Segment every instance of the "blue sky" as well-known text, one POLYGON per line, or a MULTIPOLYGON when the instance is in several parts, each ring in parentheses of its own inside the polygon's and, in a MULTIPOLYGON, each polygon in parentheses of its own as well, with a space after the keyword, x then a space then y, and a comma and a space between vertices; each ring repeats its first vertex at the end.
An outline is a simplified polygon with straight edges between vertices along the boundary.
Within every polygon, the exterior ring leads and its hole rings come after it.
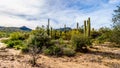
POLYGON ((110 27, 110 26, 112 23, 111 19, 112 19, 113 10, 117 8, 115 7, 118 5, 120 5, 120 0, 0 0, 0 26, 6 26, 10 27, 13 26, 17 27, 24 26, 24 25, 33 29, 37 26, 47 25, 47 19, 50 18, 50 25, 54 28, 59 28, 64 26, 65 23, 68 27, 70 27, 75 28, 76 26, 77 21, 80 25, 81 26, 83 25, 83 21, 87 19, 89 16, 91 19, 91 21, 92 27, 97 29, 101 27, 106 27, 104 26, 110 27))

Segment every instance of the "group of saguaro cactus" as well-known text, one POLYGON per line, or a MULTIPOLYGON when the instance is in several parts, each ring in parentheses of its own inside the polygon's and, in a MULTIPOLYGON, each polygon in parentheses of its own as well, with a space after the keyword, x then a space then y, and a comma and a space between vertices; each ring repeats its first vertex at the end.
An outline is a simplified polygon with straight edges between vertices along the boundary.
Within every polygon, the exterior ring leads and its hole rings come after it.
POLYGON ((91 25, 90 18, 88 18, 87 22, 85 19, 84 24, 84 34, 86 37, 90 37, 91 25))
MULTIPOLYGON (((91 27, 91 22, 89 17, 88 20, 84 20, 84 33, 85 37, 90 37, 91 27)), ((52 36, 52 32, 53 30, 51 26, 51 30, 49 29, 50 25, 50 19, 48 19, 47 32, 48 36, 49 35, 51 34, 51 38, 52 36), (50 31, 51 31, 51 32, 50 33, 50 31)), ((64 25, 64 31, 66 37, 66 25, 64 25)), ((79 23, 77 23, 77 29, 79 29, 79 23)), ((62 33, 62 32, 61 30, 60 33, 60 37, 62 33)), ((55 34, 56 36, 56 32, 55 30, 55 34)))

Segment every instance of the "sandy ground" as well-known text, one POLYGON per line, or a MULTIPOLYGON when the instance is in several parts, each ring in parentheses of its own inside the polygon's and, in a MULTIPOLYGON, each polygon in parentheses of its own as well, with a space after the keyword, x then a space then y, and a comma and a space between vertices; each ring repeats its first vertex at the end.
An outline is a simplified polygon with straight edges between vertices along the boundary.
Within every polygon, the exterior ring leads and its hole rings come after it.
POLYGON ((85 54, 81 53, 76 54, 76 56, 74 57, 68 57, 64 56, 62 57, 58 57, 39 55, 39 57, 37 61, 38 65, 42 66, 40 67, 32 67, 29 62, 30 57, 29 55, 25 55, 21 54, 19 50, 17 50, 6 48, 5 44, 1 43, 0 44, 0 68, 120 68, 120 48, 113 48, 112 46, 112 48, 107 45, 109 44, 105 45, 99 45, 95 46, 92 48, 90 48, 90 52, 85 54))

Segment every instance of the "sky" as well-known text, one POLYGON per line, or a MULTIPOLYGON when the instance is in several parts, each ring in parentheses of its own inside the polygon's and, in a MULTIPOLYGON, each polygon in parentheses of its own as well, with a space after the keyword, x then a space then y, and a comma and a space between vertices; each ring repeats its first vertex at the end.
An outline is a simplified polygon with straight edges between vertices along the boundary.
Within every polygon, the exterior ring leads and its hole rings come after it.
POLYGON ((13 27, 17 27, 26 26, 32 29, 36 28, 35 27, 44 25, 45 26, 47 25, 48 17, 50 20, 50 26, 54 28, 62 28, 66 24, 67 27, 76 28, 76 24, 78 21, 80 27, 81 26, 82 26, 84 22, 84 20, 87 20, 89 16, 91 19, 91 27, 97 29, 101 27, 111 27, 112 23, 112 14, 114 13, 113 10, 117 9, 116 5, 120 5, 120 0, 0 0, 0 26, 13 27))

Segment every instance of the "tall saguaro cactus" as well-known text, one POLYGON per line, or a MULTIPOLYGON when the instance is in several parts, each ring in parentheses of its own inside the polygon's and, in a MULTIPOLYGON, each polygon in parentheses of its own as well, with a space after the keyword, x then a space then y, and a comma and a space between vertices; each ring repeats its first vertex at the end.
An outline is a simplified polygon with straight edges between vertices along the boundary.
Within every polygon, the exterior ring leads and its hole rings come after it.
POLYGON ((86 29, 87 31, 86 24, 86 20, 84 20, 84 36, 86 36, 86 29))
POLYGON ((64 28, 65 38, 66 40, 66 25, 65 23, 64 28))
POLYGON ((47 34, 50 35, 50 31, 49 28, 50 24, 49 26, 50 22, 50 19, 48 19, 47 31, 47 34))
POLYGON ((91 26, 90 22, 90 18, 88 18, 87 23, 87 35, 89 38, 90 34, 91 26))
POLYGON ((52 32, 53 30, 51 26, 51 28, 51 38, 52 36, 52 32))
POLYGON ((66 25, 64 25, 64 30, 66 36, 66 25))
POLYGON ((88 37, 90 37, 91 27, 90 16, 87 21, 85 19, 84 24, 84 35, 88 37))
POLYGON ((77 21, 77 31, 79 27, 79 23, 77 21))

